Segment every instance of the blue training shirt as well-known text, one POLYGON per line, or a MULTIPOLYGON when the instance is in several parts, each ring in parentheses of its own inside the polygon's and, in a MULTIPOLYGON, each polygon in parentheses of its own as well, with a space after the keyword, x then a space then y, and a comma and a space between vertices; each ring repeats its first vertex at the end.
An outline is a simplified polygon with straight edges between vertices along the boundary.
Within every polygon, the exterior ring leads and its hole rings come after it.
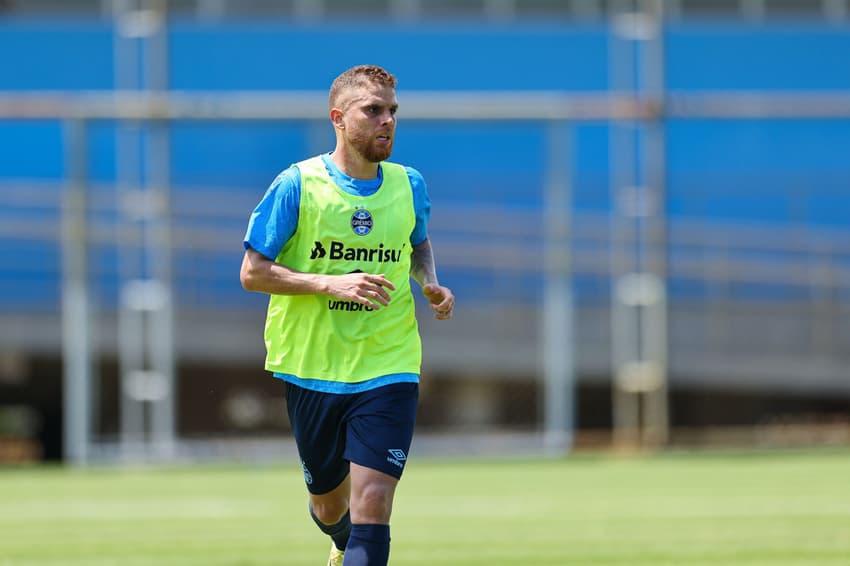
MULTIPOLYGON (((246 249, 251 248, 273 261, 294 233, 298 223, 301 193, 301 176, 297 167, 291 166, 278 175, 271 184, 260 202, 251 214, 243 243, 246 249)), ((308 389, 331 393, 357 393, 393 383, 406 382, 418 382, 418 375, 408 374, 395 374, 380 376, 361 383, 344 383, 300 378, 294 375, 274 373, 276 377, 308 389)), ((424 179, 418 170, 405 166, 412 190, 415 216, 415 225, 409 241, 415 246, 427 240, 427 227, 430 216, 431 204, 424 179)), ((355 179, 342 172, 331 159, 329 153, 321 156, 331 178, 337 186, 348 193, 360 196, 369 196, 379 189, 383 180, 382 170, 379 165, 377 178, 368 180, 355 179)))
MULTIPOLYGON (((244 241, 244 247, 254 249, 268 258, 274 260, 294 233, 298 224, 301 190, 300 170, 292 165, 277 176, 251 215, 244 241)), ((427 237, 427 226, 430 216, 431 205, 424 179, 418 171, 410 167, 405 167, 412 189, 416 223, 410 239, 412 246, 420 245, 427 237)), ((342 172, 331 159, 329 153, 321 155, 332 180, 343 190, 351 194, 362 196, 372 195, 380 188, 383 178, 382 170, 379 165, 377 178, 368 180, 355 179, 342 172)))

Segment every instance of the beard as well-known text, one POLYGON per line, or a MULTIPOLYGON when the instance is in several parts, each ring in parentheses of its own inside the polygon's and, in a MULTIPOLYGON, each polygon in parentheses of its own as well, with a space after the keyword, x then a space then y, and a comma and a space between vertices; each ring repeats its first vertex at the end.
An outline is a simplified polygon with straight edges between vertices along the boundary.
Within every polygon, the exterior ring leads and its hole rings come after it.
POLYGON ((394 138, 391 137, 389 143, 385 145, 378 145, 371 136, 361 132, 349 132, 348 141, 350 146, 366 160, 375 163, 388 159, 392 152, 394 138))

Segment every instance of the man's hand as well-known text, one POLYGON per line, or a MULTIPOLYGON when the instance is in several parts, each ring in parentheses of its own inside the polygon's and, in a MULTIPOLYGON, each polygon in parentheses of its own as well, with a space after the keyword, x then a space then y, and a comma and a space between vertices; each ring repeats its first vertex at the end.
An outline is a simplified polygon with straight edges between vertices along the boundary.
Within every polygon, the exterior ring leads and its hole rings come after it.
POLYGON ((387 289, 391 291, 395 290, 395 286, 382 274, 373 274, 357 272, 343 275, 328 276, 327 278, 325 294, 344 300, 352 300, 377 310, 383 306, 387 306, 391 299, 387 289))
POLYGON ((431 308, 434 312, 434 318, 441 320, 448 320, 452 318, 453 311, 455 300, 453 293, 449 288, 437 284, 429 283, 422 287, 423 293, 428 300, 431 308))

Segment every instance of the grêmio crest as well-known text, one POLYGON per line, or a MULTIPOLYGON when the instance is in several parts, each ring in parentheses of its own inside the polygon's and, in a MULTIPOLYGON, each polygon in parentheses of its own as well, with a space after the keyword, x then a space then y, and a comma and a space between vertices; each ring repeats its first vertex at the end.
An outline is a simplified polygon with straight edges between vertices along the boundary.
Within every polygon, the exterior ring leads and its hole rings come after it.
POLYGON ((365 236, 371 232, 373 225, 373 219, 371 213, 364 208, 358 208, 353 214, 351 218, 351 227, 355 234, 359 236, 365 236))

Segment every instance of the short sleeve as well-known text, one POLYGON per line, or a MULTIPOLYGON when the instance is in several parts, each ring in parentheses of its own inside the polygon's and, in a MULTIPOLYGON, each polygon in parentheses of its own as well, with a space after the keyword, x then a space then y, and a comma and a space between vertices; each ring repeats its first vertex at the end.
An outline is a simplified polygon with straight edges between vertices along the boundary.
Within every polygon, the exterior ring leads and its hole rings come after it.
POLYGON ((274 260, 294 233, 298 223, 301 191, 301 183, 300 172, 296 166, 292 166, 279 174, 269 187, 263 197, 250 216, 246 233, 243 242, 245 249, 251 248, 268 258, 274 260))
POLYGON ((420 244, 426 240, 428 236, 428 225, 430 218, 431 204, 424 178, 416 169, 409 167, 405 167, 412 188, 414 209, 416 219, 415 226, 410 238, 411 244, 415 246, 420 244))

